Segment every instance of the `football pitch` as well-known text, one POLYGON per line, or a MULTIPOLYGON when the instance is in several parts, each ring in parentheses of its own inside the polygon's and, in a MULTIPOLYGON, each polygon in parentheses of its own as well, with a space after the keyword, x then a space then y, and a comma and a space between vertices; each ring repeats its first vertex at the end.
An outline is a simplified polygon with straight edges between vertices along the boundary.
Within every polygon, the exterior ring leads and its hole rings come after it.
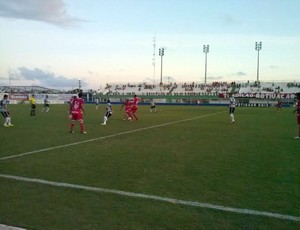
POLYGON ((269 229, 300 229, 300 141, 293 138, 297 133, 295 115, 292 108, 285 108, 280 112, 276 112, 275 108, 236 108, 235 117, 236 123, 231 125, 227 107, 197 106, 169 106, 159 105, 157 113, 150 113, 148 104, 140 106, 138 111, 139 121, 124 121, 120 105, 113 105, 114 113, 105 127, 101 125, 106 106, 101 104, 98 111, 92 104, 84 106, 86 110, 85 123, 87 134, 80 134, 78 123, 74 134, 69 133, 69 119, 67 113, 68 105, 51 105, 49 113, 41 113, 42 105, 37 106, 37 116, 29 116, 30 109, 28 105, 9 105, 14 126, 10 128, 0 127, 0 224, 29 229, 269 229))

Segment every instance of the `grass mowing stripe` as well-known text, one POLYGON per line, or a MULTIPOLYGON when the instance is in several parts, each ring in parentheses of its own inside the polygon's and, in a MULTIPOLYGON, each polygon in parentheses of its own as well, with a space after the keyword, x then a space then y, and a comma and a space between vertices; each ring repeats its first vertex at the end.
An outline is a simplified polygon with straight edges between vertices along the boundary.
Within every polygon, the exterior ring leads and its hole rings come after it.
POLYGON ((47 151, 56 149, 63 148, 71 146, 78 145, 86 143, 92 142, 109 138, 132 133, 150 129, 161 127, 177 123, 184 122, 197 119, 206 117, 214 115, 221 113, 224 113, 224 111, 221 112, 213 113, 199 116, 185 119, 180 120, 166 123, 152 126, 123 132, 106 136, 102 137, 95 138, 78 142, 68 144, 52 147, 42 149, 28 152, 23 153, 19 154, 12 155, 0 158, 0 160, 6 160, 10 159, 24 156, 47 151))
POLYGON ((1 179, 2 178, 33 183, 42 184, 58 187, 70 188, 83 190, 96 192, 103 193, 107 193, 137 198, 146 199, 165 202, 182 205, 198 207, 216 210, 236 213, 241 214, 253 215, 258 216, 269 217, 278 219, 295 221, 300 222, 300 217, 269 212, 263 211, 258 211, 249 209, 245 209, 229 207, 193 201, 188 201, 171 198, 163 197, 152 195, 122 191, 118 190, 94 187, 87 186, 67 183, 50 181, 41 179, 29 178, 4 174, 0 174, 1 179))

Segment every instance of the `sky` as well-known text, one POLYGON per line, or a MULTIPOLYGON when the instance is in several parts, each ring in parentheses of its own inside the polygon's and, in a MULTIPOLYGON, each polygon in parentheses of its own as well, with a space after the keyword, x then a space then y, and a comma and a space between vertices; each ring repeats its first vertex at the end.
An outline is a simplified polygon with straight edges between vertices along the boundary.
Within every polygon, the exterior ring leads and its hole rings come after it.
POLYGON ((80 82, 82 88, 96 90, 108 83, 133 83, 140 82, 159 83, 162 77, 163 83, 176 82, 205 82, 205 54, 202 46, 208 45, 206 77, 207 84, 216 81, 238 82, 255 81, 257 77, 258 59, 259 54, 259 80, 269 82, 275 81, 300 82, 300 0, 294 0, 108 0, 0 0, 0 85, 33 85, 51 88, 71 89, 78 88, 80 82), (255 48, 255 42, 262 42, 262 49, 258 52, 255 48), (159 48, 164 48, 164 57, 159 56, 159 48))

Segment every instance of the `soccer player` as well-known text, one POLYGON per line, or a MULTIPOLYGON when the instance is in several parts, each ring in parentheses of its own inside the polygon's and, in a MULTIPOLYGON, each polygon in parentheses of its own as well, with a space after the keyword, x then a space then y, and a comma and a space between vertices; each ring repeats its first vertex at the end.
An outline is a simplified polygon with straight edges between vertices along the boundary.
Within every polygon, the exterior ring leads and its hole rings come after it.
POLYGON ((99 99, 97 97, 95 100, 96 108, 97 111, 99 107, 99 99))
POLYGON ((230 122, 232 125, 235 121, 234 114, 236 105, 236 101, 233 95, 234 94, 230 94, 229 103, 229 110, 230 122))
POLYGON ((45 109, 47 113, 48 112, 50 108, 49 109, 49 104, 48 95, 46 95, 44 99, 44 102, 42 111, 43 113, 45 109))
POLYGON ((70 112, 72 117, 71 118, 71 126, 70 133, 74 133, 74 130, 75 122, 78 121, 80 126, 80 130, 81 134, 86 134, 84 127, 83 113, 85 113, 83 106, 84 102, 84 100, 82 99, 82 95, 81 91, 78 95, 78 97, 74 96, 70 102, 70 112))
POLYGON ((129 99, 126 99, 122 106, 120 110, 124 109, 122 108, 125 107, 125 112, 123 120, 130 120, 131 122, 132 118, 131 109, 132 102, 129 101, 129 99))
POLYGON ((31 109, 30 114, 32 116, 36 115, 36 101, 35 96, 36 95, 32 94, 29 100, 31 109))
POLYGON ((282 107, 282 102, 279 100, 278 100, 276 105, 277 109, 276 110, 277 112, 281 111, 282 107))
POLYGON ((102 125, 106 125, 108 120, 108 118, 112 116, 112 106, 109 99, 108 101, 107 99, 106 112, 107 113, 105 113, 102 125))
POLYGON ((152 113, 153 109, 156 114, 156 103, 153 98, 150 100, 150 113, 151 111, 152 113))
POLYGON ((2 115, 3 116, 5 121, 4 123, 4 127, 12 127, 15 125, 11 124, 11 117, 7 107, 8 101, 8 95, 6 94, 4 94, 3 98, 0 102, 0 111, 2 115))
POLYGON ((138 120, 138 117, 134 114, 136 113, 138 109, 138 105, 141 100, 138 96, 137 98, 137 95, 134 95, 134 99, 133 97, 132 102, 131 112, 132 116, 137 120, 138 120))
POLYGON ((296 107, 294 111, 295 112, 296 112, 297 121, 298 129, 298 136, 295 137, 295 139, 300 139, 300 92, 299 92, 295 95, 297 95, 297 102, 295 107, 296 107))

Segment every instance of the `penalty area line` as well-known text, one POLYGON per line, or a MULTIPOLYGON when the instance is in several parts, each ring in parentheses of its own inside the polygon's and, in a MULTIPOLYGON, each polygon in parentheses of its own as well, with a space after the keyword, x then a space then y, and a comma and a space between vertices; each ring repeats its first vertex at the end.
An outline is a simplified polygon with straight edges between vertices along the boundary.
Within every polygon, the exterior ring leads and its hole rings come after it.
POLYGON ((92 192, 105 193, 136 198, 145 199, 164 202, 181 205, 198 207, 215 210, 235 213, 256 216, 268 217, 273 218, 285 220, 295 221, 300 222, 300 217, 296 216, 288 215, 277 213, 263 211, 259 211, 248 209, 229 207, 207 203, 198 202, 194 201, 188 201, 172 198, 158 196, 154 195, 150 195, 139 193, 130 192, 118 190, 86 186, 82 185, 59 182, 50 181, 41 179, 29 178, 4 174, 0 174, 1 178, 19 181, 48 185, 48 186, 68 188, 83 190, 92 192))
POLYGON ((42 152, 49 151, 62 148, 78 145, 82 144, 96 141, 110 138, 123 135, 137 132, 161 127, 178 123, 207 117, 215 115, 220 113, 224 113, 224 111, 221 112, 213 113, 194 117, 175 121, 165 123, 147 127, 131 130, 118 133, 105 136, 86 140, 72 143, 68 144, 51 147, 38 150, 31 151, 19 154, 11 155, 3 157, 0 158, 1 161, 6 160, 29 155, 42 152))

